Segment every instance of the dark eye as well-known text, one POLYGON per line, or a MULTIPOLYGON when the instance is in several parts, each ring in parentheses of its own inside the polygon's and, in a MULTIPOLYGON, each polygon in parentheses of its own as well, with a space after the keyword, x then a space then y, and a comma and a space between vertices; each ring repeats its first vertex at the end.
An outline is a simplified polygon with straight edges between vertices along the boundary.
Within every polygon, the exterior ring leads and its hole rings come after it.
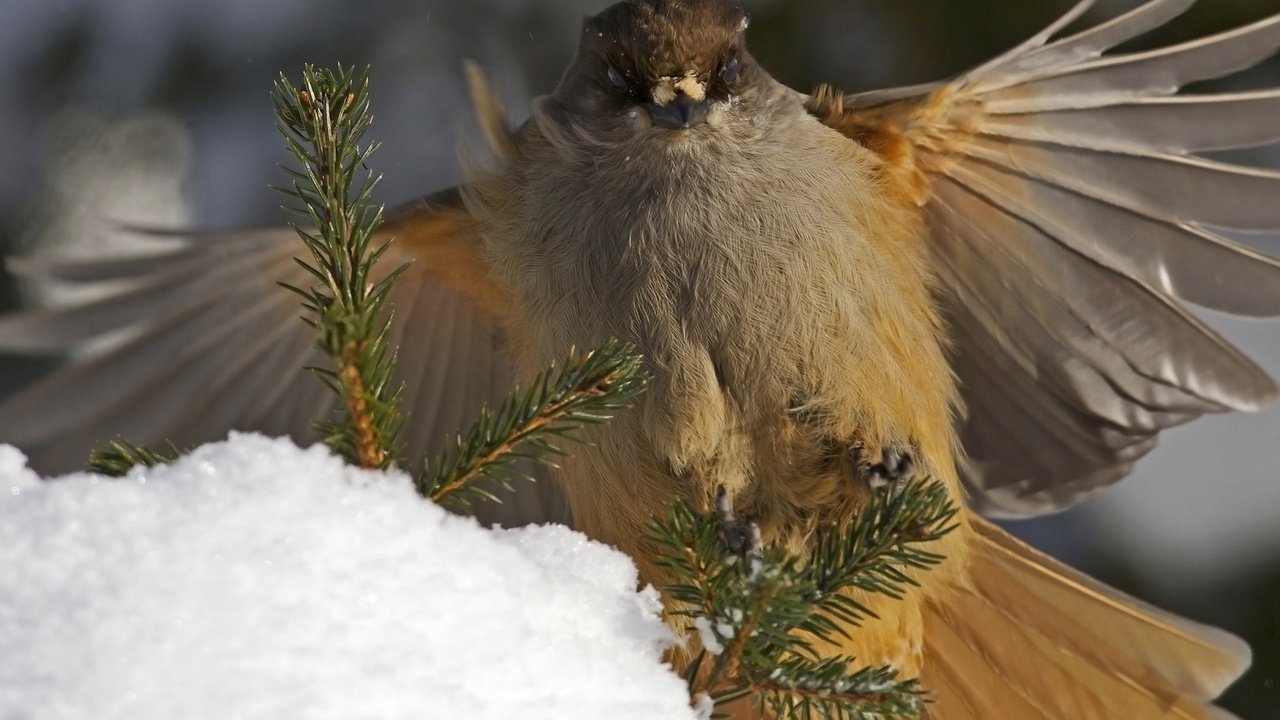
POLYGON ((608 76, 611 83, 620 90, 628 90, 628 84, 622 73, 613 65, 608 65, 608 76))
POLYGON ((721 76, 725 83, 732 84, 738 80, 741 69, 741 64, 738 57, 733 57, 724 65, 721 71, 721 76))

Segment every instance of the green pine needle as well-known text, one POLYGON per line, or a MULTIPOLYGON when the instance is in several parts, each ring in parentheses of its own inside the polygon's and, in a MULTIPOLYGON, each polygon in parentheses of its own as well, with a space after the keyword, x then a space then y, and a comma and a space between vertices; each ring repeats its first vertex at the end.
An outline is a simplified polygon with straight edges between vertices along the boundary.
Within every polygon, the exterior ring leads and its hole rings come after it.
POLYGON ((135 466, 151 467, 172 462, 182 454, 171 442, 166 452, 155 451, 129 442, 120 437, 115 440, 102 443, 92 451, 88 465, 88 471, 112 477, 123 477, 135 466))
POLYGON ((606 422, 644 390, 648 377, 631 345, 611 341, 584 355, 572 351, 558 370, 554 366, 540 375, 528 390, 512 392, 495 412, 485 407, 467 435, 458 437, 453 451, 429 463, 415 481, 422 496, 465 512, 476 499, 497 500, 474 482, 485 477, 508 489, 512 480, 529 477, 519 461, 550 465, 552 456, 565 454, 558 440, 573 439, 574 432, 585 426, 606 422))
POLYGON ((814 716, 836 720, 913 720, 922 716, 924 700, 923 693, 916 679, 899 680, 895 671, 888 667, 864 668, 851 673, 852 659, 840 657, 817 661, 807 661, 792 657, 785 659, 760 684, 764 694, 764 702, 778 718, 804 718, 814 716))

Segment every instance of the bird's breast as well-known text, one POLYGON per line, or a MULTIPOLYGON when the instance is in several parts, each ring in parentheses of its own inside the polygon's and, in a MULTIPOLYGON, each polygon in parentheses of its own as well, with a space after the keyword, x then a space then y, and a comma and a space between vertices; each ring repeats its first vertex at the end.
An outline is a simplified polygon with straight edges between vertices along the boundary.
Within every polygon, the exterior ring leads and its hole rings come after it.
POLYGON ((548 147, 532 155, 502 196, 505 209, 483 225, 499 274, 515 291, 521 315, 514 323, 515 346, 532 373, 574 346, 588 347, 614 336, 636 343, 655 379, 640 406, 608 427, 576 464, 596 487, 610 482, 606 495, 567 484, 571 507, 601 500, 667 504, 676 493, 704 502, 723 484, 755 516, 780 533, 797 532, 828 513, 846 513, 859 496, 850 479, 850 453, 892 445, 941 455, 950 451, 951 386, 914 215, 881 196, 874 162, 867 153, 814 122, 781 141, 741 146, 718 144, 563 161, 548 147))

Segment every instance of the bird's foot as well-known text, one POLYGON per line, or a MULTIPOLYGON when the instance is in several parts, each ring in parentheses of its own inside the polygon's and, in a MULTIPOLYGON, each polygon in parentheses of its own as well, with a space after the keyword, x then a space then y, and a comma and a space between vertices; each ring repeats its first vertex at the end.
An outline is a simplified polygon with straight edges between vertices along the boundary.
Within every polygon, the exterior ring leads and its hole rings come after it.
POLYGON ((759 526, 754 521, 737 518, 732 507, 732 501, 724 487, 719 486, 716 495, 716 509, 721 518, 720 541, 727 551, 742 558, 750 554, 754 555, 760 552, 762 544, 759 526))
POLYGON ((915 473, 915 462, 910 452, 893 447, 887 447, 882 450, 882 457, 881 462, 871 466, 867 473, 868 483, 873 490, 878 490, 893 484, 901 485, 912 479, 915 473))

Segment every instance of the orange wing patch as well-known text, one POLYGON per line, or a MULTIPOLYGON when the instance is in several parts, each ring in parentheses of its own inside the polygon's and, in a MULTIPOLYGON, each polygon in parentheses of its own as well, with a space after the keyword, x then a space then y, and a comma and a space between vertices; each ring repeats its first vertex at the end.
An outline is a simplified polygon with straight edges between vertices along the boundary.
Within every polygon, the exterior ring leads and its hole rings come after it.
POLYGON ((805 107, 823 123, 871 150, 882 158, 892 187, 905 195, 907 200, 918 206, 924 205, 930 197, 931 176, 944 174, 948 168, 961 160, 966 147, 977 132, 983 116, 980 105, 948 85, 926 95, 867 107, 846 107, 845 93, 823 83, 814 92, 805 107))

